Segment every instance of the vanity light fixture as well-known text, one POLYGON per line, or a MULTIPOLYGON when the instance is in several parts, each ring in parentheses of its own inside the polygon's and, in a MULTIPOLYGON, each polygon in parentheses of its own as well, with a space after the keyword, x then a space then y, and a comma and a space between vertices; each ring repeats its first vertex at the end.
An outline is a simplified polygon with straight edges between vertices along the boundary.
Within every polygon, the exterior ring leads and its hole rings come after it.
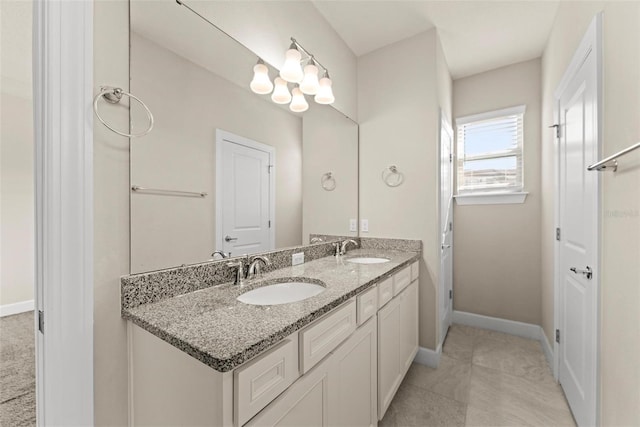
POLYGON ((287 82, 283 79, 279 77, 275 77, 275 87, 271 97, 272 101, 278 104, 286 104, 290 102, 292 98, 291 94, 288 89, 287 82))
POLYGON ((298 83, 302 81, 304 75, 301 66, 301 54, 297 47, 294 38, 292 42, 285 54, 285 62, 280 71, 280 77, 291 83, 298 83))
POLYGON ((252 80, 250 84, 252 91, 258 94, 267 94, 271 93, 274 87, 269 77, 268 72, 268 68, 265 64, 263 60, 259 57, 257 64, 253 67, 254 75, 252 80))
POLYGON ((285 55, 285 62, 275 80, 273 84, 269 78, 269 69, 262 59, 258 57, 258 63, 253 67, 254 73, 250 86, 251 90, 258 94, 271 94, 272 101, 278 104, 285 104, 290 103, 290 110, 296 112, 304 112, 310 107, 304 95, 314 96, 315 103, 322 104, 332 104, 335 100, 332 89, 332 83, 327 69, 316 60, 314 56, 303 47, 292 37, 290 46, 285 55), (288 86, 289 82, 296 85, 290 93, 288 86), (304 72, 300 65, 306 62, 304 72), (322 78, 318 79, 321 74, 322 78))
POLYGON ((309 64, 304 67, 304 76, 302 81, 299 87, 302 92, 307 95, 315 95, 318 91, 319 87, 318 74, 318 68, 315 64, 313 56, 309 60, 309 64))
POLYGON ((303 93, 299 87, 295 87, 292 91, 293 98, 289 107, 291 111, 296 112, 303 112, 305 111, 310 107, 306 100, 303 93))
POLYGON ((315 102, 319 104, 332 104, 335 99, 332 89, 332 82, 330 78, 327 70, 326 69, 323 76, 319 82, 319 88, 314 98, 315 102))

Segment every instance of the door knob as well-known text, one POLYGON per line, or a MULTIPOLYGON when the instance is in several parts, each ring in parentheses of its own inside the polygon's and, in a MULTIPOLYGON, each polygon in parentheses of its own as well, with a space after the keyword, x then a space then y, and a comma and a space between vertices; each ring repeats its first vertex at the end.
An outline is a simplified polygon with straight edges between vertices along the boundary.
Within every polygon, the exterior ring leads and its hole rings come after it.
POLYGON ((229 242, 238 240, 238 238, 231 237, 227 235, 224 239, 226 242, 229 242))
POLYGON ((587 265, 586 270, 580 270, 575 267, 571 267, 570 270, 571 271, 576 274, 582 274, 586 276, 586 278, 590 280, 592 277, 592 269, 588 266, 587 265))

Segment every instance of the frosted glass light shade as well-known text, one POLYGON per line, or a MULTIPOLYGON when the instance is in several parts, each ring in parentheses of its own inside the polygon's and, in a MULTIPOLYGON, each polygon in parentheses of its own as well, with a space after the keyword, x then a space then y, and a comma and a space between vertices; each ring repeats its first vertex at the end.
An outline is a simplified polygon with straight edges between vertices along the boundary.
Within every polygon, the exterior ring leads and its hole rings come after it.
POLYGON ((293 97, 290 106, 290 110, 294 112, 302 112, 306 111, 309 107, 304 95, 300 89, 296 87, 292 91, 293 97))
POLYGON ((289 82, 298 83, 302 81, 303 77, 303 71, 300 64, 301 56, 300 52, 294 48, 290 48, 285 55, 286 59, 284 64, 280 71, 280 77, 289 82))
POLYGON ((304 69, 304 76, 302 81, 299 86, 301 91, 305 94, 310 95, 315 95, 318 91, 319 87, 318 74, 318 68, 313 63, 308 65, 304 69))
POLYGON ((292 97, 288 90, 287 83, 283 78, 277 77, 275 80, 275 87, 271 97, 272 101, 278 104, 286 104, 291 101, 292 97))
POLYGON ((325 76, 319 82, 319 88, 317 93, 313 99, 319 104, 332 104, 335 100, 332 89, 332 82, 330 78, 325 76))
POLYGON ((273 85, 269 78, 267 66, 262 63, 259 63, 254 66, 254 75, 252 80, 250 84, 252 91, 258 94, 266 94, 270 93, 273 89, 273 85))

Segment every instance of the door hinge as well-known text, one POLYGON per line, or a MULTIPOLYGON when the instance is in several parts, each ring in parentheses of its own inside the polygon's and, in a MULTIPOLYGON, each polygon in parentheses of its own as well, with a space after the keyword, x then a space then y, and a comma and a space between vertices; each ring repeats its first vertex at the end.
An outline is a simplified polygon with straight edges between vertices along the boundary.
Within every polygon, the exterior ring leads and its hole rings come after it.
POLYGON ((561 126, 559 124, 555 124, 551 126, 548 127, 551 128, 555 128, 556 134, 556 138, 560 138, 561 136, 561 126))
POLYGON ((38 313, 38 328, 41 333, 44 333, 44 314, 42 310, 39 310, 38 313))
POLYGON ((452 231, 452 222, 449 222, 449 231, 452 231))
POLYGON ((560 343, 560 331, 561 330, 557 329, 555 331, 555 339, 556 343, 560 343))
POLYGON ((449 157, 450 162, 454 161, 453 160, 453 154, 451 153, 450 152, 449 157))
POLYGON ((561 240, 561 231, 559 227, 557 228, 556 229, 556 240, 559 241, 561 240))
POLYGON ((449 299, 452 299, 453 297, 453 291, 451 290, 449 290, 449 299))
POLYGON ((270 175, 271 173, 271 171, 274 166, 275 165, 271 165, 271 164, 267 166, 268 172, 270 175))
POLYGON ((271 220, 268 220, 268 228, 271 228, 271 220))

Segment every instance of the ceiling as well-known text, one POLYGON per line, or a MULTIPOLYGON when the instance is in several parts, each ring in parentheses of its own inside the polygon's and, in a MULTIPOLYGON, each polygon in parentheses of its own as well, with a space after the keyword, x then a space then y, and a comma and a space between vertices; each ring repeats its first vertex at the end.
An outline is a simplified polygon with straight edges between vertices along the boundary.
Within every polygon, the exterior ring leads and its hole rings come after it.
POLYGON ((312 0, 313 4, 357 56, 362 55, 433 28, 437 28, 453 80, 541 56, 554 20, 559 2, 555 0, 525 1, 518 0, 510 1, 462 1, 450 0, 440 1, 424 0, 420 1, 394 0, 373 1, 355 0, 312 0))

